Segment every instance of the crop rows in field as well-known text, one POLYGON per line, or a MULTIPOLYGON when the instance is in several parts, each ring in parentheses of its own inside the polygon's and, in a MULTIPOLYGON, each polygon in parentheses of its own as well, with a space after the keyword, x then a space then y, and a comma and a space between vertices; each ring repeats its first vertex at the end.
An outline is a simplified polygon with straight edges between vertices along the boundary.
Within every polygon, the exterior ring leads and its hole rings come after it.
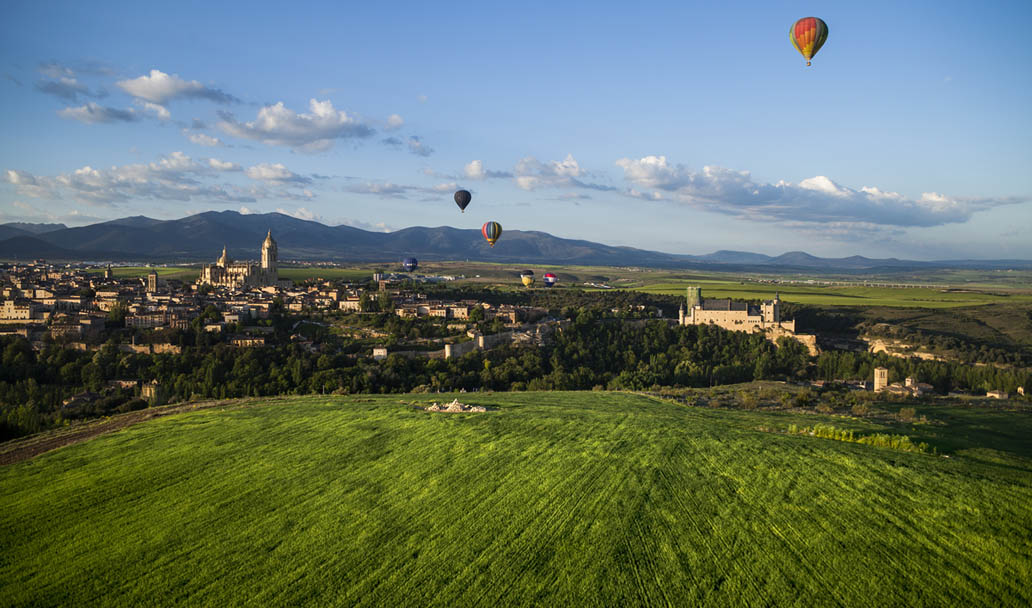
POLYGON ((203 411, 164 418, 1 470, 0 591, 13 604, 254 603, 260 605, 800 605, 1021 605, 1030 601, 1031 462, 1021 456, 997 477, 991 464, 913 454, 808 437, 774 435, 753 430, 767 415, 689 408, 633 395, 605 393, 465 394, 462 401, 498 409, 478 414, 433 414, 417 409, 418 396, 300 398, 267 406, 203 411))

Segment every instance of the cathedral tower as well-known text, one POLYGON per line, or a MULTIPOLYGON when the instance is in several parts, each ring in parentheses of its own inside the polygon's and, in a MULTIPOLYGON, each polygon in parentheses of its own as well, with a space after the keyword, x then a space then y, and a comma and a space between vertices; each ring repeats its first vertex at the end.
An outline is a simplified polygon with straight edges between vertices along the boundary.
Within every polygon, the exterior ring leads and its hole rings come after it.
POLYGON ((261 268, 269 275, 274 277, 278 274, 277 270, 278 248, 276 241, 272 238, 270 229, 262 245, 261 252, 261 268))

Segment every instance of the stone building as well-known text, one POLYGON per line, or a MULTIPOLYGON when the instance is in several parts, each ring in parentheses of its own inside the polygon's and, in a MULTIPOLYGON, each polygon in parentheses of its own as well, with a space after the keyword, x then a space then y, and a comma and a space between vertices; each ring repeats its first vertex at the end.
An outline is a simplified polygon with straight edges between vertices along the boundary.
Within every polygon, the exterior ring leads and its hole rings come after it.
POLYGON ((261 260, 259 264, 251 262, 235 262, 229 258, 225 246, 222 253, 216 264, 204 265, 197 284, 236 289, 257 287, 276 286, 278 279, 278 247, 271 235, 271 229, 261 246, 261 260))
POLYGON ((688 287, 685 304, 680 307, 678 321, 680 325, 697 325, 712 324, 731 331, 764 332, 772 342, 783 336, 796 339, 807 347, 811 355, 818 355, 816 336, 796 334, 795 320, 785 320, 781 318, 780 300, 777 294, 773 300, 763 301, 759 306, 727 299, 703 299, 701 287, 688 287))

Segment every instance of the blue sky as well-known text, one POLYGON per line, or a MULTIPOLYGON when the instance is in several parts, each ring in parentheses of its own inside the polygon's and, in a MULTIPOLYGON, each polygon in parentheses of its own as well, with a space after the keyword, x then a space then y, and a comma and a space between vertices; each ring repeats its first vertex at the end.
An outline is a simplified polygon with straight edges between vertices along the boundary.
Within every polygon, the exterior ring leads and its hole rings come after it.
POLYGON ((702 2, 625 3, 345 3, 6 3, 0 29, 0 221, 57 221, 75 225, 139 214, 165 219, 213 209, 282 213, 384 231, 414 225, 476 228, 489 219, 519 229, 672 252, 701 254, 719 249, 911 258, 1032 258, 1032 29, 1032 4, 1003 1, 984 8, 961 2, 896 3, 702 2), (831 35, 808 69, 786 33, 794 19, 812 14, 826 20, 831 35), (474 201, 463 215, 450 200, 456 186, 472 190, 474 201))

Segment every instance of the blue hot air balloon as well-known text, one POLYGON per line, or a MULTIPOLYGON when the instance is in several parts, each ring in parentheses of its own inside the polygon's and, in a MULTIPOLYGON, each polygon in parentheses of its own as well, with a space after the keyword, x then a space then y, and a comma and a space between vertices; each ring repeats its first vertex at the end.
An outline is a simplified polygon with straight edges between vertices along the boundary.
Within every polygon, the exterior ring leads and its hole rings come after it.
POLYGON ((403 260, 402 265, 407 272, 411 272, 415 270, 418 266, 418 260, 413 257, 408 257, 403 260))

